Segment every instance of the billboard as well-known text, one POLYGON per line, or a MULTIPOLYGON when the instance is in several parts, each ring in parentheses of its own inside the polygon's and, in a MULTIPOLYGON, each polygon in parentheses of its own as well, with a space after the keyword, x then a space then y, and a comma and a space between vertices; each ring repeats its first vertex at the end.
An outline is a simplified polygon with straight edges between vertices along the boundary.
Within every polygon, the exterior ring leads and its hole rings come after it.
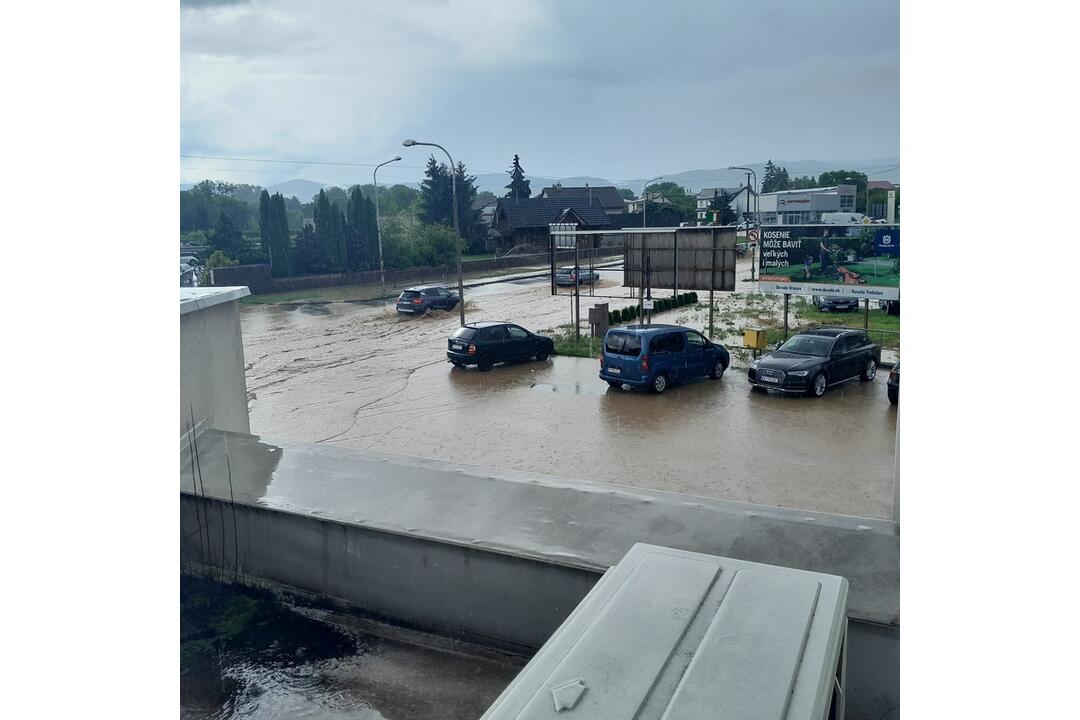
POLYGON ((759 244, 759 291, 811 295, 841 296, 883 300, 899 300, 900 272, 899 225, 859 225, 845 226, 816 224, 762 226, 759 244))
POLYGON ((645 271, 644 285, 653 289, 708 290, 734 291, 736 286, 736 228, 730 227, 697 226, 673 228, 623 229, 624 265, 623 287, 643 287, 642 269, 645 271))

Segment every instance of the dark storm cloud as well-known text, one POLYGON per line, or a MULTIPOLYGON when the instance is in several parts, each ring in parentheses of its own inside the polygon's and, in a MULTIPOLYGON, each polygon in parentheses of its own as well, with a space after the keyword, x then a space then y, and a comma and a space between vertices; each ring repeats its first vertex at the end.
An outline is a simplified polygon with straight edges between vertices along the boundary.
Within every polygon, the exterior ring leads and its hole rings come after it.
MULTIPOLYGON (((445 143, 477 170, 500 170, 519 152, 529 171, 550 175, 592 174, 617 179, 773 158, 839 160, 893 156, 899 150, 899 19, 897 2, 762 0, 745 6, 704 1, 663 4, 648 0, 585 3, 440 1, 358 3, 340 0, 312 4, 269 0, 256 3, 211 7, 182 15, 182 141, 185 147, 219 154, 260 153, 264 156, 367 160, 398 152, 403 136, 445 143)), ((415 170, 386 168, 388 175, 414 179, 415 170)))

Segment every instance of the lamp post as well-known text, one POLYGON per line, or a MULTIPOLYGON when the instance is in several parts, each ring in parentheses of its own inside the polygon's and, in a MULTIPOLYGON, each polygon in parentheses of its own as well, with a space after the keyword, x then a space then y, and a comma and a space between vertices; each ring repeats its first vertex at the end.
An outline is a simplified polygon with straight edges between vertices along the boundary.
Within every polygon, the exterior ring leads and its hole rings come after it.
MULTIPOLYGON (((752 168, 737 166, 729 166, 728 170, 740 170, 745 171, 753 176, 754 208, 754 215, 755 225, 758 229, 760 234, 759 194, 757 190, 757 180, 756 173, 752 168)), ((752 246, 751 282, 756 281, 756 246, 752 246)), ((749 215, 750 209, 749 197, 747 203, 747 215, 749 215)), ((748 193, 750 190, 750 179, 748 175, 748 193)))
POLYGON ((450 170, 452 186, 453 219, 455 235, 457 239, 457 272, 458 280, 460 325, 465 326, 465 313, 464 309, 465 303, 463 284, 461 250, 461 239, 459 227, 458 208, 456 189, 456 168, 449 152, 443 147, 435 143, 422 142, 409 139, 405 139, 402 144, 406 147, 419 146, 428 146, 435 147, 441 150, 447 155, 450 165, 450 170))
POLYGON ((383 248, 381 238, 381 223, 379 209, 378 189, 377 180, 377 172, 380 167, 401 160, 401 156, 395 156, 395 157, 376 166, 373 172, 373 180, 375 200, 375 206, 380 272, 380 280, 383 291, 385 292, 385 279, 383 255, 383 248))
POLYGON ((647 187, 658 180, 663 179, 664 176, 658 176, 648 181, 647 180, 643 188, 642 197, 643 223, 643 228, 647 227, 646 226, 647 191, 647 187))

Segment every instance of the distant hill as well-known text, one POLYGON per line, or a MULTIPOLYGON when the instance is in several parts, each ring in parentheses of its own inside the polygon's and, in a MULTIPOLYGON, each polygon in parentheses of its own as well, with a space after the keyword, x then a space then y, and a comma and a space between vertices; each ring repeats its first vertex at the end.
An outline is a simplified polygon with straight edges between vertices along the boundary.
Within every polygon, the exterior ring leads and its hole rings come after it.
MULTIPOLYGON (((871 180, 885 180, 900 183, 899 157, 882 158, 848 162, 805 160, 794 161, 774 159, 774 164, 786 168, 791 178, 807 175, 818 176, 823 172, 842 169, 865 172, 871 180)), ((745 182, 745 172, 719 168, 690 170, 663 176, 663 180, 674 182, 695 193, 705 187, 732 186, 745 182)), ((566 186, 604 186, 627 187, 639 194, 647 178, 618 181, 592 176, 576 176, 554 180, 550 178, 530 177, 532 191, 536 196, 543 188, 558 182, 566 186)), ((294 196, 306 204, 322 189, 333 185, 301 179, 294 179, 266 187, 270 193, 279 192, 287 198, 294 196)), ((478 190, 491 192, 500 197, 505 194, 508 178, 505 173, 478 173, 475 178, 478 190)), ((763 178, 765 162, 743 163, 756 172, 759 184, 763 178)), ((194 184, 181 182, 181 190, 189 189, 194 184)), ((402 184, 419 189, 419 182, 402 184)))
POLYGON ((265 188, 270 194, 281 193, 285 198, 296 197, 303 203, 307 203, 311 202, 321 189, 332 187, 330 185, 302 179, 294 179, 269 186, 265 188))

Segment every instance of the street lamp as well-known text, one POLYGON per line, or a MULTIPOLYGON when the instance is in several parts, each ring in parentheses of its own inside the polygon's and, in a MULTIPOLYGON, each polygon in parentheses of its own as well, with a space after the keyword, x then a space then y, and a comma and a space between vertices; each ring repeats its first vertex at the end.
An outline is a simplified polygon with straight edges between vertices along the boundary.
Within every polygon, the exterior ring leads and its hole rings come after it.
POLYGON ((395 157, 376 166, 373 172, 373 180, 375 200, 375 207, 380 269, 380 280, 383 291, 385 292, 385 278, 383 256, 383 249, 381 239, 381 225, 379 209, 378 189, 377 180, 377 172, 380 167, 401 160, 401 156, 395 156, 395 157))
POLYGON ((658 180, 663 179, 664 176, 658 176, 648 181, 647 180, 643 188, 642 199, 643 221, 643 228, 646 228, 646 218, 647 196, 647 187, 658 180))
POLYGON ((455 235, 457 239, 457 272, 458 280, 460 325, 465 326, 465 301, 463 287, 461 250, 461 239, 459 227, 457 195, 456 194, 456 169, 450 153, 440 145, 435 143, 421 142, 410 139, 405 139, 402 144, 406 147, 421 146, 435 147, 441 150, 447 155, 450 165, 450 170, 452 185, 453 218, 455 235))
MULTIPOLYGON (((754 190, 754 203, 755 207, 754 211, 755 225, 760 233, 760 223, 759 194, 757 188, 757 181, 756 172, 751 168, 739 166, 729 166, 728 170, 742 170, 748 173, 747 183, 749 192, 750 188, 750 175, 753 174, 754 190)), ((756 245, 751 245, 752 250, 751 281, 756 281, 756 245)), ((748 197, 747 206, 747 213, 749 216, 750 205, 748 197)))

